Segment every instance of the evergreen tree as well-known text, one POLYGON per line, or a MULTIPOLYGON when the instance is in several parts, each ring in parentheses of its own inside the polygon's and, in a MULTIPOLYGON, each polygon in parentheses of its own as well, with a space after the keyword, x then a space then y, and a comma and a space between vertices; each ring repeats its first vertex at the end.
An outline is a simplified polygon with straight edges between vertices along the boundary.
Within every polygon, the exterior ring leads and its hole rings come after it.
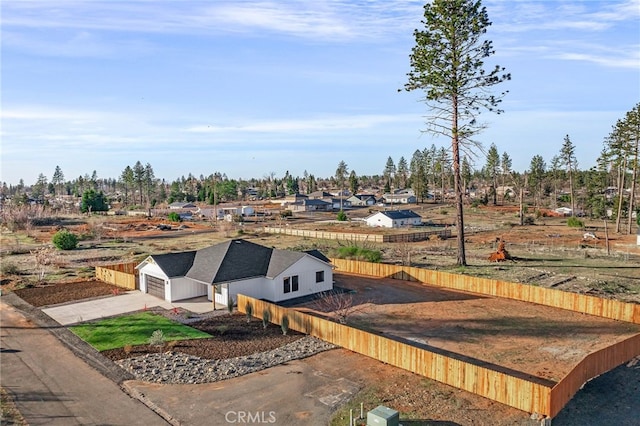
POLYGON ((356 194, 359 188, 359 183, 358 178, 356 173, 353 169, 350 173, 349 178, 349 186, 351 194, 354 195, 356 194))
POLYGON ((427 180, 424 161, 423 152, 419 150, 415 150, 410 162, 411 186, 417 199, 423 202, 427 196, 428 190, 427 180))
POLYGON ((129 192, 133 190, 134 178, 134 174, 132 169, 130 166, 126 166, 122 173, 120 177, 121 183, 124 191, 124 195, 123 206, 127 206, 129 202, 128 196, 129 192))
POLYGON ((60 195, 63 193, 64 183, 64 175, 60 167, 61 166, 56 165, 55 170, 53 174, 51 182, 54 186, 56 195, 60 195))
POLYGON ((81 203, 81 212, 86 213, 96 212, 101 211, 108 211, 109 208, 106 197, 102 191, 97 192, 92 188, 85 191, 82 196, 81 203))
POLYGON ((531 160, 529 169, 528 174, 528 182, 534 194, 536 202, 536 206, 540 206, 544 180, 546 169, 546 164, 544 161, 543 157, 539 155, 535 155, 531 160))
POLYGON ((492 195, 493 199, 493 205, 497 205, 497 179, 500 169, 500 156, 497 149, 496 145, 492 143, 487 153, 486 163, 485 168, 485 172, 487 177, 491 182, 490 194, 492 195))
POLYGON ((570 191, 571 211, 571 215, 574 216, 575 214, 575 203, 574 194, 573 177, 574 173, 573 172, 577 167, 577 161, 575 155, 575 147, 571 141, 568 134, 566 135, 560 153, 560 157, 567 171, 569 180, 570 191))
POLYGON ((386 162, 383 172, 383 177, 385 181, 384 184, 384 191, 387 193, 391 192, 394 185, 393 179, 395 175, 396 171, 396 167, 393 159, 389 156, 386 162))
POLYGON ((401 157, 398 162, 397 169, 396 178, 398 187, 404 189, 407 187, 407 182, 409 174, 409 170, 407 162, 405 158, 401 157))
POLYGON ((414 31, 416 44, 410 56, 411 70, 408 74, 408 82, 405 86, 406 91, 419 90, 424 92, 424 101, 435 113, 425 121, 431 134, 450 136, 453 165, 454 185, 457 211, 456 218, 458 252, 457 265, 466 265, 462 191, 460 165, 461 161, 460 152, 461 146, 473 147, 472 137, 484 127, 478 123, 477 116, 481 109, 498 112, 499 98, 489 93, 489 88, 509 79, 510 75, 504 73, 504 69, 497 66, 487 71, 484 67, 484 60, 494 53, 491 41, 482 39, 491 23, 487 13, 480 0, 434 0, 424 6, 424 29, 414 31))
POLYGON ((348 167, 344 161, 340 161, 336 170, 335 175, 336 184, 340 190, 340 210, 343 210, 343 196, 346 177, 347 179, 348 167))
POLYGON ((133 173, 135 185, 139 194, 139 203, 142 207, 143 203, 143 188, 145 181, 145 168, 140 161, 137 161, 133 168, 133 173))

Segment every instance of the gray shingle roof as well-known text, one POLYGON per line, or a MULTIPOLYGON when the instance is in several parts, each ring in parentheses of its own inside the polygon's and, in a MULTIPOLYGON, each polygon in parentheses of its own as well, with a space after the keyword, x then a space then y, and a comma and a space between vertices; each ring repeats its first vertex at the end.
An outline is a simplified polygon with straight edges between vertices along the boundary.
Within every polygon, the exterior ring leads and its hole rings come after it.
POLYGON ((198 281, 210 284, 239 280, 263 276, 272 278, 278 275, 305 256, 310 255, 320 260, 328 263, 329 259, 317 251, 307 253, 269 248, 241 239, 235 239, 195 251, 151 256, 153 259, 169 277, 185 276, 198 281))
POLYGON ((383 211, 379 213, 381 213, 393 220, 401 219, 416 218, 421 217, 420 215, 416 213, 411 210, 389 210, 387 211, 383 211))
POLYGON ((169 278, 184 276, 192 265, 197 251, 189 251, 187 252, 172 253, 152 256, 153 260, 169 278))

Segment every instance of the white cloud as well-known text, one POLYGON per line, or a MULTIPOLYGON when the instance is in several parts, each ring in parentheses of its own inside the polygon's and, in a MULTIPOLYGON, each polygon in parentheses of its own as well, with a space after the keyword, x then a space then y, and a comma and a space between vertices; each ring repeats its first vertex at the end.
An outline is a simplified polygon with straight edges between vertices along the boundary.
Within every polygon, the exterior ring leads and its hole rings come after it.
POLYGON ((379 126, 391 123, 397 123, 411 121, 415 121, 415 115, 400 115, 359 115, 321 118, 313 119, 260 121, 235 125, 200 125, 188 127, 186 132, 201 133, 238 132, 254 132, 277 133, 297 132, 324 130, 327 131, 353 129, 373 128, 379 126))
POLYGON ((46 1, 13 2, 4 4, 3 22, 4 28, 54 28, 128 32, 200 34, 217 34, 227 32, 252 32, 262 33, 266 30, 324 42, 329 39, 335 41, 376 36, 398 31, 407 31, 406 22, 419 22, 422 3, 417 1, 382 1, 358 2, 332 0, 320 2, 278 1, 229 1, 201 2, 197 1, 163 2, 134 1, 130 2, 96 1, 58 1, 54 3, 46 1))

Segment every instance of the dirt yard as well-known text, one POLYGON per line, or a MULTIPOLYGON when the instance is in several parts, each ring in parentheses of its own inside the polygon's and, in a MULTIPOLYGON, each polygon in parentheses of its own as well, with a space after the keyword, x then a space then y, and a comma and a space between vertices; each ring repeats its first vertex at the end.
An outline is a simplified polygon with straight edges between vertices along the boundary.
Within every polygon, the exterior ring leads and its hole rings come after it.
MULTIPOLYGON (((343 274, 335 274, 336 286, 356 291, 348 295, 358 307, 347 321, 357 327, 402 338, 427 349, 436 348, 449 353, 453 357, 465 356, 482 365, 503 370, 508 369, 510 374, 526 377, 532 376, 554 382, 560 381, 585 356, 640 332, 640 325, 626 323, 529 303, 483 296, 426 286, 416 283, 387 279, 368 278, 343 274)), ((304 306, 313 309, 317 307, 317 302, 310 302, 304 306)))

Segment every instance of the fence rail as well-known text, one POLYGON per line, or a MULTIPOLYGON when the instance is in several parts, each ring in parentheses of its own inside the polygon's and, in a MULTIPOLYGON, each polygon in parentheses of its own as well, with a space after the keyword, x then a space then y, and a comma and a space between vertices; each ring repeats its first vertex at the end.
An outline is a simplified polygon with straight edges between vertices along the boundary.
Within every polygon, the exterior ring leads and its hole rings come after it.
POLYGON ((112 265, 96 266, 95 271, 95 275, 99 280, 130 290, 134 290, 138 288, 138 275, 135 267, 138 263, 125 263, 123 264, 116 264, 112 265))
POLYGON ((270 233, 281 234, 318 239, 357 241, 364 241, 380 243, 409 242, 428 240, 433 234, 443 239, 451 238, 451 230, 447 229, 393 234, 336 232, 297 229, 274 227, 265 227, 264 231, 270 233))
POLYGON ((622 364, 632 359, 640 354, 640 333, 629 338, 588 355, 575 366, 572 371, 558 382, 551 391, 550 406, 550 416, 553 417, 559 413, 561 409, 565 406, 577 391, 589 380, 622 364))

